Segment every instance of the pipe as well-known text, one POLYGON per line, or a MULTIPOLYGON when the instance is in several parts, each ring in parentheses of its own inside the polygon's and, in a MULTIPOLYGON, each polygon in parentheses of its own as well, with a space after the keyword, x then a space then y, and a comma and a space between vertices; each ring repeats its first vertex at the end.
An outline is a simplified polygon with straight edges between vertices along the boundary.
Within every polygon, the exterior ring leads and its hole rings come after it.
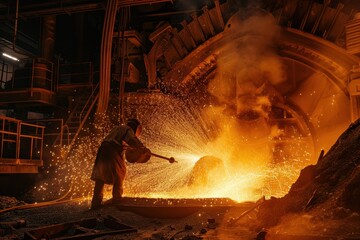
POLYGON ((198 13, 202 11, 202 10, 193 9, 189 9, 190 10, 169 11, 171 12, 155 13, 145 14, 141 16, 138 17, 140 18, 155 17, 159 17, 172 15, 189 14, 194 13, 198 13))
POLYGON ((42 43, 42 57, 50 61, 52 60, 53 53, 55 42, 56 21, 56 16, 54 15, 51 15, 43 17, 43 24, 42 43))
POLYGON ((11 207, 0 210, 0 213, 3 213, 11 211, 18 210, 30 209, 35 208, 48 206, 61 204, 71 202, 81 201, 85 200, 89 198, 89 196, 85 197, 81 197, 72 199, 64 200, 60 200, 37 203, 28 204, 11 207))
POLYGON ((38 203, 34 203, 16 206, 8 208, 2 209, 1 208, 0 213, 9 212, 9 211, 34 208, 40 207, 53 205, 70 202, 73 201, 80 201, 85 199, 89 197, 81 197, 73 199, 63 200, 68 197, 72 191, 74 182, 73 178, 72 180, 69 189, 64 195, 54 200, 47 201, 38 203))
POLYGON ((169 158, 158 154, 152 153, 151 154, 152 156, 167 160, 171 163, 178 162, 172 157, 169 158))
POLYGON ((303 18, 299 29, 302 30, 304 30, 305 25, 311 12, 311 11, 313 4, 313 0, 310 0, 309 3, 305 16, 303 18))
POLYGON ((344 6, 345 5, 341 3, 340 2, 337 6, 335 15, 334 16, 328 28, 324 33, 322 37, 325 39, 327 39, 335 24, 336 23, 340 13, 344 6))
POLYGON ((315 34, 316 31, 318 27, 320 22, 322 19, 327 8, 331 1, 329 0, 325 0, 323 4, 322 11, 321 9, 320 16, 319 14, 312 28, 311 33, 311 34, 315 34))
POLYGON ((17 34, 18 22, 18 16, 19 4, 19 0, 17 0, 16 3, 16 7, 15 20, 14 29, 13 44, 13 49, 15 52, 15 47, 17 34))
POLYGON ((112 42, 115 19, 117 6, 117 0, 108 0, 107 3, 106 10, 103 27, 102 36, 101 48, 100 61, 100 79, 99 98, 97 110, 97 113, 104 113, 106 112, 109 100, 110 84, 111 59, 112 42))
POLYGON ((126 39, 124 34, 125 30, 126 27, 128 23, 128 19, 130 14, 126 12, 130 12, 130 8, 128 7, 126 8, 122 8, 123 12, 123 20, 122 37, 122 60, 121 64, 120 81, 119 96, 120 100, 119 104, 120 118, 120 122, 123 123, 125 122, 124 115, 124 94, 125 84, 124 73, 125 67, 124 69, 125 59, 125 52, 126 48, 125 47, 126 39))
MULTIPOLYGON (((17 0, 16 3, 15 21, 14 26, 14 33, 12 45, 12 50, 16 53, 24 55, 22 54, 25 54, 21 52, 16 49, 16 42, 18 27, 19 10, 19 0, 17 0)), ((31 54, 28 54, 33 57, 35 57, 31 54)))

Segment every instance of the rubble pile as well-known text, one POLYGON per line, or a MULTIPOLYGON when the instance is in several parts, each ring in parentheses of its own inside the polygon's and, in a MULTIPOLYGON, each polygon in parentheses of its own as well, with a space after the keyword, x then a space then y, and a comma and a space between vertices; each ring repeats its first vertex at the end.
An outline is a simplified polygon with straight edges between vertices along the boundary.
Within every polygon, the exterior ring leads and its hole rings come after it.
POLYGON ((0 210, 3 209, 10 208, 12 207, 27 204, 23 201, 20 201, 13 197, 4 196, 0 196, 0 210))
POLYGON ((354 218, 353 219, 359 222, 360 204, 360 119, 350 125, 324 157, 320 156, 317 164, 308 166, 302 170, 298 179, 292 186, 288 194, 282 198, 272 198, 264 203, 260 209, 258 216, 263 226, 268 227, 274 226, 279 223, 281 218, 290 214, 296 214, 304 216, 316 216, 317 220, 354 218))

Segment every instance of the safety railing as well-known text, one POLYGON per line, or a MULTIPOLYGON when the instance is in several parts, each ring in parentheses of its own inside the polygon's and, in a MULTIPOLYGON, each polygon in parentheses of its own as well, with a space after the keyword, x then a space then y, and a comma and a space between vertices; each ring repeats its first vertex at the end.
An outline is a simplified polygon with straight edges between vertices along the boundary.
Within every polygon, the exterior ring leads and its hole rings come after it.
MULTIPOLYGON (((67 149, 62 154, 63 159, 66 159, 71 150, 72 146, 74 145, 77 138, 80 133, 80 132, 89 116, 91 112, 99 98, 99 81, 94 88, 92 90, 89 97, 88 97, 86 102, 82 107, 79 115, 77 116, 79 117, 77 129, 70 142, 67 149)), ((71 121, 71 120, 74 116, 76 113, 77 106, 81 106, 80 105, 79 103, 73 110, 70 115, 67 121, 71 121)))
MULTIPOLYGON (((81 109, 79 115, 78 114, 79 120, 79 125, 70 143, 70 147, 75 143, 76 139, 85 123, 91 112, 97 101, 99 97, 99 83, 97 83, 97 84, 93 89, 89 96, 88 96, 87 100, 83 106, 81 106, 81 109)), ((72 120, 71 119, 74 114, 76 114, 76 107, 71 114, 68 120, 72 120)))
POLYGON ((64 144, 69 145, 70 143, 70 135, 68 126, 64 123, 64 119, 59 119, 52 118, 48 119, 41 119, 27 120, 26 122, 30 123, 34 123, 34 124, 43 126, 45 127, 44 138, 45 142, 52 142, 49 144, 53 145, 58 144, 61 146, 64 144))
POLYGON ((83 107, 80 113, 80 122, 81 122, 88 117, 89 113, 89 108, 91 112, 91 110, 94 104, 95 104, 98 97, 99 89, 99 83, 97 83, 94 88, 93 88, 91 93, 89 97, 83 107))
POLYGON ((54 76, 53 72, 54 68, 53 63, 45 59, 41 58, 35 58, 27 60, 24 67, 19 68, 13 71, 13 78, 5 84, 5 90, 24 89, 40 88, 45 89, 50 91, 54 91, 55 87, 54 80, 53 82, 54 76))
MULTIPOLYGON (((58 73, 54 74, 54 64, 46 59, 39 58, 25 60, 27 62, 24 67, 18 68, 13 71, 13 76, 11 80, 2 81, 2 85, 4 85, 4 90, 30 89, 35 88, 39 88, 46 89, 57 93, 58 87, 71 87, 77 85, 86 85, 90 86, 93 85, 93 76, 94 74, 92 62, 86 62, 66 64, 61 64, 57 67, 58 73)), ((3 66, 4 71, 6 67, 7 66, 3 66)))
POLYGON ((0 158, 3 159, 30 160, 37 160, 42 161, 42 153, 43 147, 44 131, 45 127, 33 124, 23 122, 23 121, 3 116, 0 116, 0 158))

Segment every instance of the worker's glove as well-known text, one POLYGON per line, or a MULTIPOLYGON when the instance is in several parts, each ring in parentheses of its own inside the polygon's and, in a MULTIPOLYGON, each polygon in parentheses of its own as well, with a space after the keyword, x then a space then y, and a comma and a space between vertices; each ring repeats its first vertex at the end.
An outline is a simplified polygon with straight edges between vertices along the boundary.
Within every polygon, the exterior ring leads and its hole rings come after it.
POLYGON ((149 156, 150 158, 151 154, 151 153, 150 149, 149 149, 145 147, 144 150, 144 154, 149 156))

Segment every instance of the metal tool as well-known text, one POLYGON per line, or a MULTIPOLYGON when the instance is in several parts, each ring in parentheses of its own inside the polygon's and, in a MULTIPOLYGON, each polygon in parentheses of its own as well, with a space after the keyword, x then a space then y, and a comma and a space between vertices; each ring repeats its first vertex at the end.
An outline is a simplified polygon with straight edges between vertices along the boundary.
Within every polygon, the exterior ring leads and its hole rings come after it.
POLYGON ((169 163, 171 163, 178 162, 172 157, 169 158, 158 154, 156 154, 151 152, 151 155, 155 157, 161 158, 169 161, 169 163))
POLYGON ((265 201, 265 196, 262 196, 260 199, 255 202, 254 206, 253 206, 249 209, 245 211, 241 214, 238 217, 229 219, 228 222, 229 225, 233 225, 239 220, 243 217, 250 213, 250 212, 254 210, 264 203, 265 201))
MULTIPOLYGON (((150 155, 156 157, 167 160, 167 162, 168 160, 170 164, 171 163, 178 162, 174 159, 176 158, 171 157, 167 157, 154 153, 150 152, 150 155)), ((123 146, 124 149, 133 149, 131 150, 138 149, 142 149, 140 148, 136 148, 128 146, 123 146)))

